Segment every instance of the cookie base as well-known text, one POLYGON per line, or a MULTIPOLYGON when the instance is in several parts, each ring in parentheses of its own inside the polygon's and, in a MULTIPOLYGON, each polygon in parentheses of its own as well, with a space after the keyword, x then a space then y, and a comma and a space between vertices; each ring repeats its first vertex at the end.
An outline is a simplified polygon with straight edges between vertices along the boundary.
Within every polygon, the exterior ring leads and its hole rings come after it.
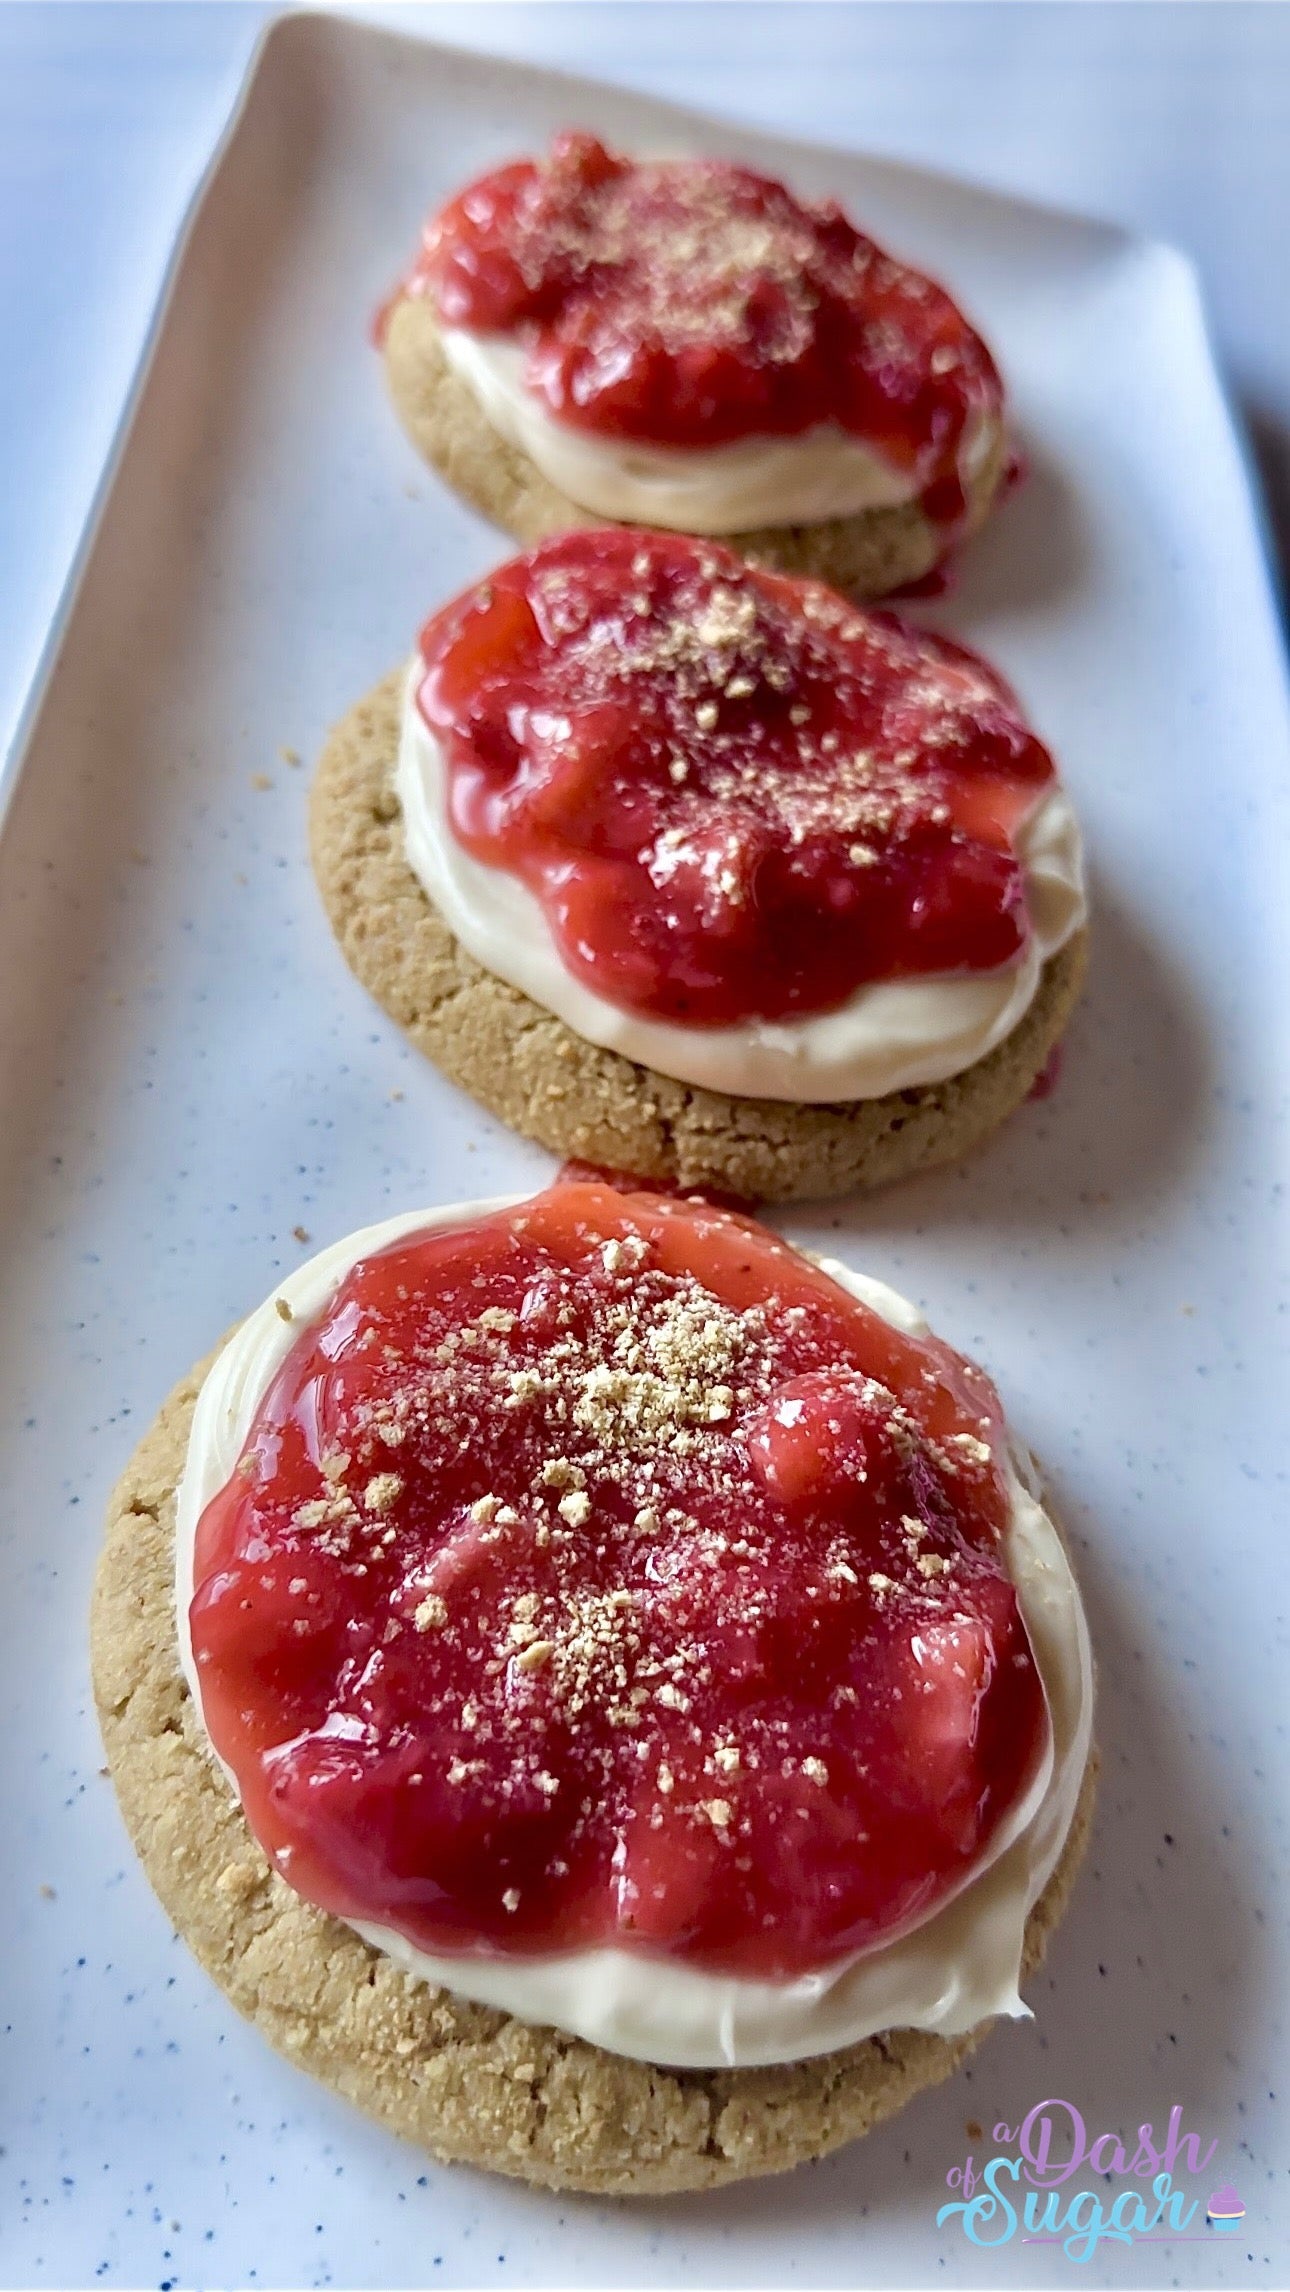
MULTIPOLYGON (((174 1617, 175 1492, 185 1459, 192 1414, 209 1359, 178 1384, 135 1452, 111 1500, 91 1619, 94 1687, 109 1765, 127 1827, 152 1885, 181 1936, 234 2005, 285 2055, 388 2126, 444 2161, 467 2162, 550 2188, 626 2196, 667 2195, 785 2170, 861 2136, 953 2070, 991 2025, 954 2040, 901 2029, 799 2065, 730 2071, 675 2070, 640 2063, 455 1997, 402 1971, 344 1924, 300 1900, 266 1863, 211 1753, 178 1662, 174 1617)), ((1033 1975, 1064 1908, 1091 1826, 1095 1759, 1090 1759, 1076 1816, 1055 1873, 1028 1920, 1023 1969, 1033 1975)))
POLYGON ((1082 931, 1046 963, 1035 999, 1013 1032, 985 1058, 946 1081, 863 1100, 813 1106, 732 1096, 681 1083, 590 1043, 465 953, 405 859, 395 775, 404 672, 385 678, 332 732, 318 767, 311 802, 311 844, 315 874, 332 927, 357 978, 439 1069, 510 1127, 555 1153, 684 1187, 709 1188, 751 1200, 786 1201, 843 1195, 963 1157, 1025 1099, 1067 1024, 1086 968, 1086 933, 1082 931))
MULTIPOLYGON (((523 450, 500 437, 468 387, 447 363, 437 320, 425 297, 404 295, 389 310, 383 347, 388 386, 402 425, 420 453, 471 505, 527 547, 556 532, 618 522, 590 512, 559 491, 523 450)), ((745 557, 788 573, 815 576, 856 597, 879 597, 924 578, 946 555, 945 532, 928 520, 916 502, 805 524, 753 528, 714 536, 745 557)), ((954 545, 979 529, 997 498, 1005 472, 1007 449, 1002 427, 969 488, 966 515, 954 545)))

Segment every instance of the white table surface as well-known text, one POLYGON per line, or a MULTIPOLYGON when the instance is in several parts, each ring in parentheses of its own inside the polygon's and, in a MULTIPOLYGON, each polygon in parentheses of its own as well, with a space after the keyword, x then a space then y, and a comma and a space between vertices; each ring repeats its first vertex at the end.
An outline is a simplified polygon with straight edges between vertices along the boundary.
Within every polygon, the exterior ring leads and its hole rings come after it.
MULTIPOLYGON (((1261 0, 1058 0, 1013 6, 994 0, 715 0, 543 0, 541 5, 445 0, 378 12, 446 40, 616 79, 786 130, 928 162, 1137 226, 1187 249, 1203 277, 1223 368, 1260 464, 1284 568, 1290 551, 1290 5, 1261 0)), ((261 0, 200 4, 40 5, 0 5, 0 746, 8 747, 114 431, 173 236, 263 22, 275 11, 261 0)))

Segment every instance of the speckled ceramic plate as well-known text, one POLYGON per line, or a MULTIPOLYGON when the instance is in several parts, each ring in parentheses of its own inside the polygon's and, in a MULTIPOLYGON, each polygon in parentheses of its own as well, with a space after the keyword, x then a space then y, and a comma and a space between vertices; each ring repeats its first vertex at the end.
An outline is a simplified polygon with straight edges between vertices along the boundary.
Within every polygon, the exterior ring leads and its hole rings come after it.
MULTIPOLYGON (((542 1182, 549 1165, 449 1090, 361 995, 328 935, 304 856, 306 770, 328 723, 403 654, 426 610, 497 555, 500 544, 416 464, 386 406, 364 326, 433 200, 469 172, 575 118, 631 143, 710 138, 701 124, 626 97, 405 43, 365 26, 298 17, 273 31, 177 259, 129 430, 39 702, 0 852, 0 1028, 7 1277, 3 1644, 5 1886, 0 1964, 8 2073, 0 2156, 0 2276, 6 2284, 1050 2284, 1071 2277, 1060 2245, 981 2248, 938 2212, 1035 2104, 1056 2096, 1079 2109, 1089 2137, 1183 2114, 1210 2161, 1174 2178, 1200 2203, 1182 2242, 1100 2246, 1076 2280, 1143 2285, 1241 2282, 1286 2258, 1285 2145, 1272 2095, 1284 2066, 1286 1817, 1281 1381, 1273 1284, 1284 1255, 1287 710, 1277 641, 1242 465, 1211 366, 1190 272, 1169 251, 925 175, 720 130, 710 140, 842 195, 890 243, 956 284, 1012 376, 1030 477, 974 549, 943 620, 999 657, 1060 753, 1088 824, 1096 902, 1096 962, 1059 1087, 966 1167, 863 1204, 788 1221, 924 1301, 939 1327, 990 1365, 1073 1530, 1100 1658, 1104 1778, 1097 1844, 1035 1995, 1035 2022, 999 2030, 968 2072, 852 2151, 789 2181, 648 2208, 569 2203, 430 2166, 298 2075, 241 2025, 172 1937, 128 1849, 102 1769, 86 1679, 85 1610, 107 1489, 174 1377, 309 1247, 398 1208, 542 1182), (1246 2205, 1242 2230, 1206 2230, 1205 2198, 1227 2180, 1246 2205)), ((1064 2187, 1119 2193, 1085 2166, 1064 2187)))

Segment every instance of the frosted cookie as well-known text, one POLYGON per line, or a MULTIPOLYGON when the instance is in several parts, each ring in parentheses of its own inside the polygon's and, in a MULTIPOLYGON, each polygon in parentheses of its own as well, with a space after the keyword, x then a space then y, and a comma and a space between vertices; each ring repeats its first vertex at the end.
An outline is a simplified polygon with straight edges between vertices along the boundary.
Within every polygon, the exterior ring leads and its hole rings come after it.
POLYGON ((718 536, 762 562, 819 576, 859 595, 879 595, 922 578, 989 514, 1007 467, 1002 383, 985 344, 941 287, 880 249, 831 202, 808 203, 750 168, 718 159, 628 160, 584 134, 565 133, 543 160, 509 164, 478 180, 429 220, 418 257, 379 321, 389 387, 417 448, 473 504, 524 543, 598 519, 718 536))
POLYGON ((1024 2014, 1018 1985, 1039 1961, 1084 1845, 1091 1800, 1091 1663, 1081 1602, 1064 1549, 988 1381, 891 1291, 836 1264, 809 1261, 751 1221, 691 1203, 577 1183, 518 1202, 409 1213, 347 1238, 298 1270, 168 1402, 113 1497, 93 1619, 95 1685, 112 1774, 134 1842, 171 1918, 235 2004, 299 2064, 431 2151, 560 2188, 658 2194, 786 2168, 861 2134, 953 2068, 996 2016, 1024 2014))
POLYGON ((717 543, 602 528, 553 540, 502 568, 428 622, 411 668, 364 701, 332 736, 320 766, 311 815, 314 865, 333 927, 359 978, 444 1070, 506 1121, 556 1152, 662 1179, 768 1199, 846 1192, 956 1157, 995 1127, 1032 1089, 1065 1025, 1083 974, 1085 907, 1079 829, 1050 757, 991 668, 947 640, 851 605, 823 585, 749 568, 717 543))

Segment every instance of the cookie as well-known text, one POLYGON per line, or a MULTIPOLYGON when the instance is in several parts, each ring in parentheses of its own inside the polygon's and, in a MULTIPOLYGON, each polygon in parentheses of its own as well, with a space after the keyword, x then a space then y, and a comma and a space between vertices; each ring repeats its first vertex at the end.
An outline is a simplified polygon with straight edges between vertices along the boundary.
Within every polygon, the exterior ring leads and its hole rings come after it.
MULTIPOLYGON (((391 2128, 444 2160, 472 2163, 546 2187, 625 2196, 666 2195, 788 2169, 858 2138, 957 2067, 989 2025, 956 2040, 900 2029, 803 2064, 748 2070, 680 2071, 639 2063, 426 1986, 367 1945, 349 1927, 304 1903, 270 1870, 209 1750, 180 1669, 175 1642, 173 1568, 175 1494, 205 1363, 178 1384, 133 1456, 111 1500, 92 1618, 93 1680, 110 1768, 128 1830, 158 1896, 182 1937, 232 2002, 283 2054, 391 2128)), ((1032 1975, 1063 1912, 1091 1825, 1095 1759, 1090 1759, 1075 1820, 1053 1876, 1028 1921, 1023 1968, 1032 1975)))
MULTIPOLYGON (((424 296, 404 295, 393 304, 385 324, 384 355, 388 386, 402 424, 419 452, 471 505, 527 546, 555 532, 604 523, 558 490, 523 451, 503 439, 488 420, 467 384, 448 367, 434 310, 424 296)), ((945 535, 914 502, 809 524, 765 527, 721 535, 722 541, 742 555, 785 572, 815 576, 854 596, 879 597, 924 578, 945 555, 945 535)), ((1005 474, 1008 450, 1002 429, 970 483, 961 539, 980 529, 997 497, 1005 474)))
POLYGON ((311 802, 312 861, 329 919, 356 977, 440 1070, 509 1126, 556 1153, 653 1179, 771 1202, 847 1194, 958 1159, 988 1135, 1026 1098, 1068 1023, 1084 977, 1088 935, 1081 931, 1048 961, 1032 1004, 1010 1036, 976 1064, 946 1081, 846 1104, 808 1105, 734 1097, 674 1081, 588 1042, 465 953, 431 903, 404 856, 399 807, 393 791, 403 673, 387 677, 333 730, 319 765, 311 802))

